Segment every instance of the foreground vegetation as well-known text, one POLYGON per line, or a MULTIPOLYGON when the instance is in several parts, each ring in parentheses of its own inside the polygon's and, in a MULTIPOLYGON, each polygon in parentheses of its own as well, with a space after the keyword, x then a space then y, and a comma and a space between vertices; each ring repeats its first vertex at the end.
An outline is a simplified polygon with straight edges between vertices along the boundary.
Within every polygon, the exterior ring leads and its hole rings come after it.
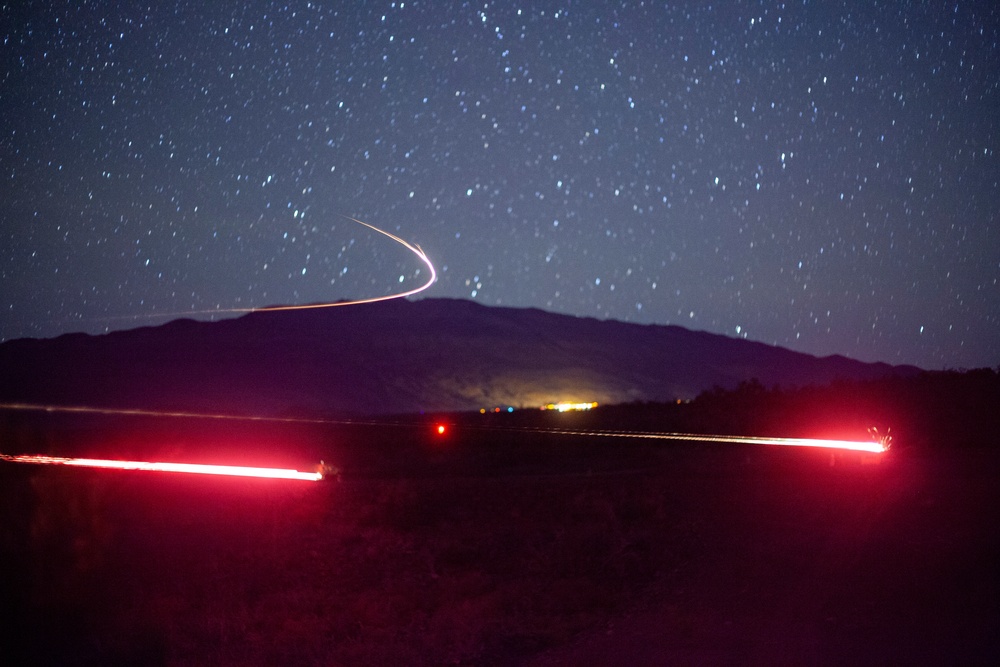
POLYGON ((587 657, 625 660, 637 649, 673 661, 823 663, 988 662, 999 655, 1000 587, 994 574, 1000 546, 995 527, 1000 511, 994 480, 1000 469, 993 432, 997 373, 981 371, 785 392, 749 383, 732 392, 712 391, 689 404, 616 406, 591 413, 423 416, 378 424, 328 425, 173 423, 147 418, 56 416, 7 420, 5 447, 65 454, 214 458, 297 467, 323 459, 341 468, 340 480, 316 484, 205 478, 8 465, 0 467, 0 554, 5 574, 0 593, 16 613, 4 629, 5 654, 24 664, 574 664, 587 657), (901 446, 887 458, 861 454, 832 461, 827 452, 590 438, 524 430, 534 428, 674 430, 805 435, 867 427, 873 419, 892 427, 901 446), (444 437, 431 428, 443 416, 450 427, 444 437))

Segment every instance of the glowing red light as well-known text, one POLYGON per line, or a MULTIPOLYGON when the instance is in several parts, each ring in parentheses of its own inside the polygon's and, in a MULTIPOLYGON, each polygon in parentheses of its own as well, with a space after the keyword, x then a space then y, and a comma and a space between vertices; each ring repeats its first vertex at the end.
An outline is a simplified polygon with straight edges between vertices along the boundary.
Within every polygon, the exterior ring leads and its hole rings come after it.
POLYGON ((24 463, 46 464, 109 469, 200 474, 310 481, 317 481, 323 478, 322 472, 303 472, 285 469, 219 465, 111 460, 55 457, 39 455, 22 455, 18 456, 0 455, 5 461, 24 463))
POLYGON ((442 424, 440 424, 436 427, 436 431, 439 435, 443 435, 446 431, 446 426, 442 424))
POLYGON ((645 439, 688 441, 711 443, 742 444, 804 447, 838 449, 872 453, 881 453, 887 451, 887 442, 834 440, 824 439, 768 437, 757 437, 680 433, 671 433, 616 431, 579 431, 562 429, 550 431, 560 434, 645 439))

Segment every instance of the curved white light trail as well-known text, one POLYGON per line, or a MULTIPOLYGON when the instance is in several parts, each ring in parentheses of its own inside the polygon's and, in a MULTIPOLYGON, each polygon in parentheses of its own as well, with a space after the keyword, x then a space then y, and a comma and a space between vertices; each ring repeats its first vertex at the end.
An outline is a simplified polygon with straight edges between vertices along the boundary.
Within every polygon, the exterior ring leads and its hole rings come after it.
POLYGON ((411 243, 400 237, 373 225, 348 216, 343 216, 349 220, 353 221, 389 238, 411 251, 423 262, 430 272, 430 277, 423 285, 407 291, 376 297, 372 297, 354 300, 301 305, 272 306, 270 307, 208 311, 209 312, 262 312, 313 309, 344 306, 378 302, 411 296, 428 289, 436 280, 436 270, 424 251, 419 245, 411 243))
MULTIPOLYGON (((322 472, 303 472, 291 470, 237 466, 73 458, 38 455, 9 455, 0 453, 0 461, 144 471, 185 473, 316 481, 323 478, 322 472)), ((416 288, 393 294, 346 301, 250 308, 232 308, 137 316, 142 317, 166 317, 205 314, 268 312, 327 308, 378 302, 412 296, 429 288, 437 279, 436 269, 421 247, 373 225, 348 216, 344 217, 387 237, 414 253, 430 272, 426 282, 416 288)), ((0 405, 0 409, 31 410, 54 412, 118 414, 126 415, 234 420, 312 423, 331 423, 331 420, 296 418, 279 418, 181 412, 170 412, 140 409, 122 409, 79 406, 58 406, 12 403, 0 405)))
POLYGON ((346 219, 368 228, 392 240, 410 251, 425 265, 429 272, 427 281, 413 289, 381 296, 332 302, 239 308, 224 308, 193 310, 164 313, 148 313, 137 315, 125 315, 99 318, 99 321, 155 319, 174 317, 182 317, 196 315, 244 314, 248 313, 319 309, 356 305, 385 301, 413 296, 430 288, 438 280, 435 267, 421 247, 374 225, 349 216, 341 216, 346 219))
MULTIPOLYGON (((323 478, 322 471, 313 473, 271 468, 197 464, 72 458, 37 455, 9 455, 0 453, 0 461, 144 471, 171 472, 317 481, 323 478)), ((887 451, 883 442, 873 442, 796 438, 778 438, 676 433, 654 433, 622 431, 579 431, 556 429, 524 429, 569 435, 690 441, 827 448, 877 453, 887 451)), ((426 265, 430 275, 425 283, 413 289, 388 295, 346 301, 253 308, 230 308, 154 315, 158 317, 203 314, 268 312, 327 308, 378 302, 411 296, 428 289, 437 280, 436 268, 421 247, 373 225, 348 216, 344 217, 387 237, 414 253, 426 265)), ((79 406, 59 406, 16 403, 0 404, 0 409, 33 410, 52 412, 120 414, 124 415, 235 420, 319 423, 335 423, 334 420, 251 416, 79 406)))

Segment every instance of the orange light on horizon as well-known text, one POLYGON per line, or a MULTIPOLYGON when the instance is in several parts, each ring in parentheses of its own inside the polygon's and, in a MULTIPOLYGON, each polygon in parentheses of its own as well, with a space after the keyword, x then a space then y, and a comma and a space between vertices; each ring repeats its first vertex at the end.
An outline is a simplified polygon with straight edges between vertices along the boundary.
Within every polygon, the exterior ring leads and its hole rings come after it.
POLYGON ((308 481, 320 481, 324 475, 320 472, 302 472, 295 470, 272 468, 184 463, 150 462, 58 457, 39 455, 8 455, 0 454, 0 460, 19 463, 45 464, 95 468, 155 472, 166 472, 277 479, 308 481))
POLYGON ((550 403, 541 407, 542 410, 553 410, 561 412, 590 410, 598 406, 598 402, 581 402, 577 403, 569 402, 562 402, 558 403, 550 403))

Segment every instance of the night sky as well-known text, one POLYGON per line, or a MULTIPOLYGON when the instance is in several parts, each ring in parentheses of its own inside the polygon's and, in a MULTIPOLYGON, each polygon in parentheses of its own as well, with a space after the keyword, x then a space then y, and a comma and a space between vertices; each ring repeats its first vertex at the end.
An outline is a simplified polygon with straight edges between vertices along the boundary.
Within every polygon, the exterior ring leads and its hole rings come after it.
POLYGON ((161 324, 173 313, 369 297, 415 287, 427 278, 426 268, 404 248, 342 216, 355 216, 421 245, 439 270, 439 281, 425 295, 645 323, 676 324, 805 351, 943 369, 1000 365, 1000 46, 1000 10, 995 2, 688 2, 381 2, 182 2, 13 2, 0 8, 0 74, 0 339, 161 324))

